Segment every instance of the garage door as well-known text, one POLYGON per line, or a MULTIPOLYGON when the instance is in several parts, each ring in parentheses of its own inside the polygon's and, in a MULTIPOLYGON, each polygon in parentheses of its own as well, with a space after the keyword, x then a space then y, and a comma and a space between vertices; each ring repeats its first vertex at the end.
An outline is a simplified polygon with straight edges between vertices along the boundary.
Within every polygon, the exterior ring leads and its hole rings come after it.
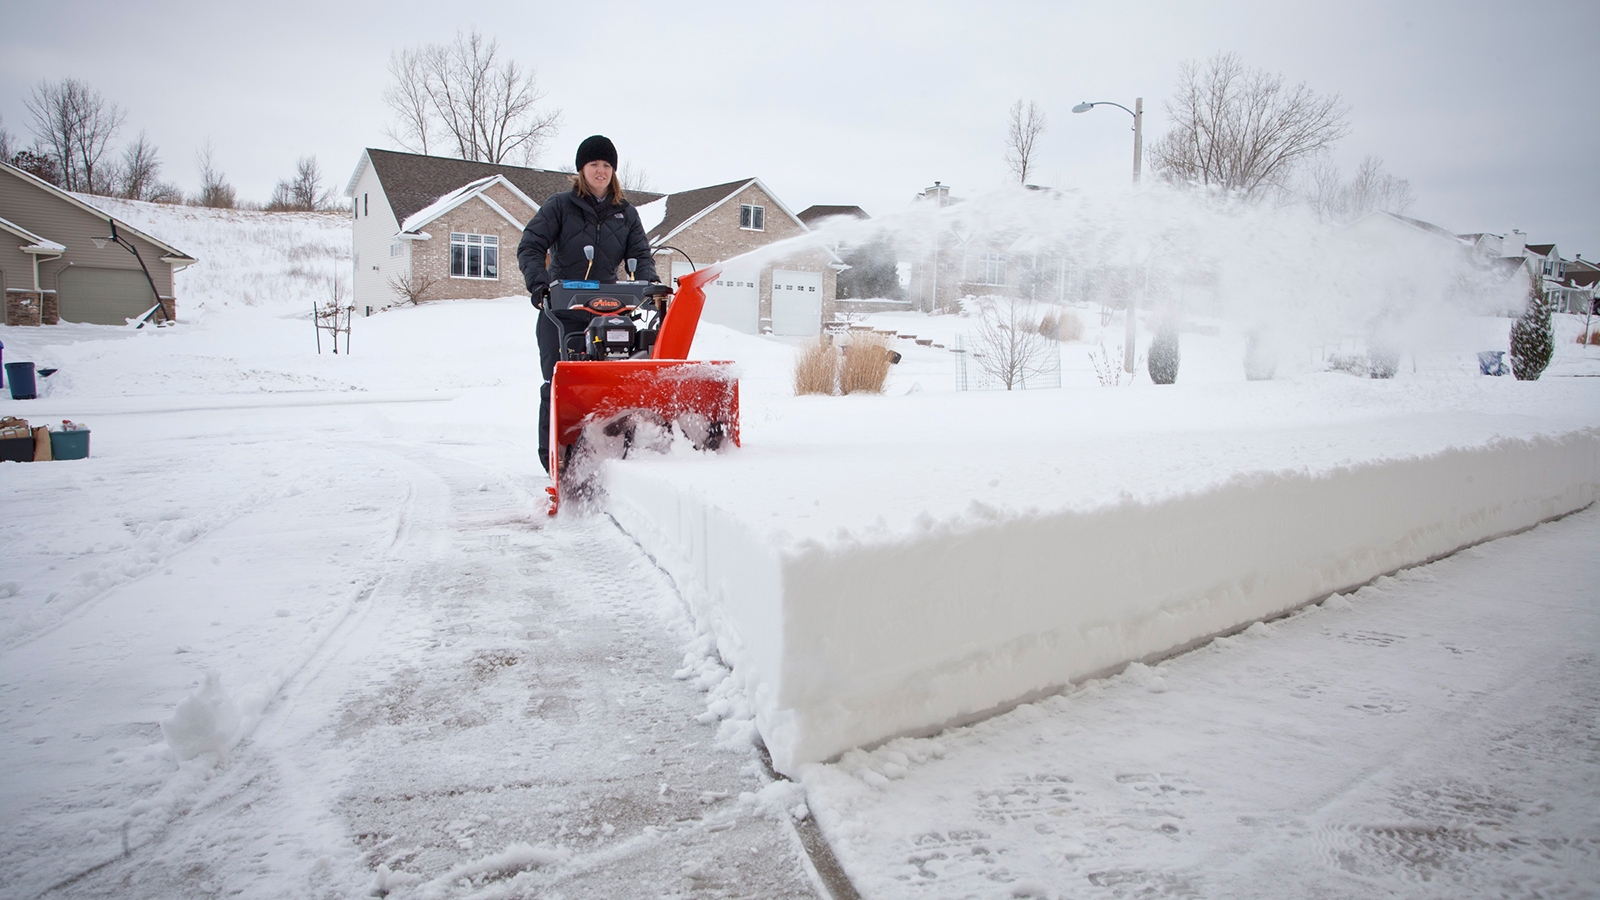
MULTIPOLYGON (((759 270, 751 267, 748 271, 743 269, 725 269, 718 278, 706 286, 706 300, 700 321, 715 323, 744 333, 755 334, 759 332, 759 270)), ((676 279, 692 271, 687 263, 673 262, 673 275, 676 279)))
POLYGON ((818 335, 821 331, 822 293, 823 277, 822 273, 780 270, 773 270, 772 303, 772 332, 777 335, 810 336, 818 335))
POLYGON ((72 266, 61 273, 58 280, 58 304, 60 319, 70 322, 123 325, 130 318, 140 316, 156 304, 154 295, 142 271, 135 269, 118 269, 72 266))

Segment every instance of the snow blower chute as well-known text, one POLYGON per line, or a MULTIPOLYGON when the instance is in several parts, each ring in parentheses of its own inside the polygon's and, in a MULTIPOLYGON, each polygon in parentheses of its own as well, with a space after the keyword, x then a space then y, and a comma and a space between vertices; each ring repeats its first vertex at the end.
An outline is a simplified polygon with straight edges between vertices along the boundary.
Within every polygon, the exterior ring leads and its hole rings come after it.
POLYGON ((562 498, 586 492, 595 457, 625 456, 636 445, 655 446, 678 432, 698 449, 715 450, 725 442, 739 443, 738 386, 732 363, 686 360, 705 300, 704 285, 721 274, 714 265, 677 279, 677 294, 665 285, 633 281, 606 284, 590 281, 564 281, 553 285, 543 313, 556 324, 560 354, 551 383, 549 467, 552 478, 549 513, 554 515, 562 498))

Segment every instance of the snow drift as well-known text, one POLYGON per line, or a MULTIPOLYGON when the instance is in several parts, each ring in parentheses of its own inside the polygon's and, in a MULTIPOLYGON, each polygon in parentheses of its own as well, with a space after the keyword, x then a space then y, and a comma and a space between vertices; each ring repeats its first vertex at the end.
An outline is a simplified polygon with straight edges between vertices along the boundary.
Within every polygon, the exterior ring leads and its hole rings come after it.
MULTIPOLYGON (((922 480, 940 477, 901 457, 873 466, 854 456, 831 467, 823 496, 856 495, 862 502, 825 513, 826 527, 808 530, 782 501, 765 502, 749 485, 819 484, 787 454, 745 451, 704 464, 677 462, 612 464, 606 473, 609 511, 674 577, 743 679, 775 766, 783 772, 897 735, 928 732, 980 716, 1132 661, 1158 657, 1392 571, 1584 507, 1600 492, 1600 429, 1575 427, 1509 437, 1484 427, 1477 442, 1454 436, 1425 452, 1373 445, 1373 433, 1411 431, 1410 446, 1430 444, 1397 418, 1332 438, 1308 429, 1283 443, 1327 444, 1328 452, 1307 464, 1211 460, 1205 480, 1139 492, 1073 491, 1067 479, 1035 479, 1033 503, 986 502, 954 483, 949 491, 967 495, 965 511, 949 514, 890 471, 909 469, 922 480), (872 512, 896 509, 893 523, 872 512)), ((1120 465, 1128 485, 1150 484, 1172 457, 1159 452, 1120 465)), ((1207 457, 1206 444, 1240 443, 1237 434, 1187 435, 1186 453, 1207 457)), ((1006 448, 973 447, 977 456, 994 455, 996 472, 1005 470, 1006 448)))

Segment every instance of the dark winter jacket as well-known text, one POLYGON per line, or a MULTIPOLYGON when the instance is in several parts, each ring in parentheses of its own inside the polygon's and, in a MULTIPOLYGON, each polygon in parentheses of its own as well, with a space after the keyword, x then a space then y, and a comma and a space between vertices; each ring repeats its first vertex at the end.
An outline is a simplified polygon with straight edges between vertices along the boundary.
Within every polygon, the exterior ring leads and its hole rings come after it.
POLYGON ((644 281, 656 281, 657 276, 648 242, 637 211, 626 200, 617 206, 608 200, 579 195, 576 189, 551 196, 526 226, 517 250, 517 258, 528 290, 537 296, 540 288, 553 280, 586 278, 607 283, 616 281, 618 268, 629 258, 637 260, 635 278, 644 281), (583 251, 586 244, 595 247, 592 269, 583 251), (546 266, 546 251, 550 253, 550 266, 546 266))

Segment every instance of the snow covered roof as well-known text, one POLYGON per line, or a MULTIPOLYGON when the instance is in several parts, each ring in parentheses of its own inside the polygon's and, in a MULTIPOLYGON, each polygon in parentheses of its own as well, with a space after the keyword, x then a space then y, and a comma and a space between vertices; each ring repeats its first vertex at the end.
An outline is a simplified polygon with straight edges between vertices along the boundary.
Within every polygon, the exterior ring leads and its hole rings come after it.
POLYGON ((19 248, 23 253, 44 254, 59 254, 65 252, 65 246, 59 243, 45 239, 3 218, 0 218, 0 230, 5 230, 30 243, 19 248))
POLYGON ((491 186, 502 185, 532 209, 537 210, 540 205, 509 181, 504 175, 495 174, 471 182, 438 198, 432 203, 406 217, 400 228, 401 234, 418 234, 421 228, 445 213, 474 198, 478 199, 517 228, 523 227, 527 223, 515 216, 485 193, 491 186))

